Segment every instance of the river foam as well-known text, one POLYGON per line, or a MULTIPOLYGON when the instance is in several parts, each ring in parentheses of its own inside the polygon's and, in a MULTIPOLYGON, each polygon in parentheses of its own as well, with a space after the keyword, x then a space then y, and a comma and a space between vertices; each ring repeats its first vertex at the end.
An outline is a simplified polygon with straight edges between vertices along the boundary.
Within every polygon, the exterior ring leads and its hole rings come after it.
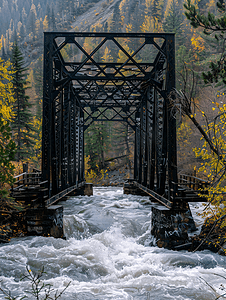
MULTIPOLYGON (((108 299, 120 300, 125 299, 157 299, 183 299, 212 300, 225 292, 226 280, 218 275, 226 277, 225 266, 225 258, 207 251, 192 253, 185 251, 178 252, 150 246, 150 230, 151 214, 149 205, 143 205, 147 202, 142 196, 123 195, 122 188, 95 188, 93 196, 89 197, 83 196, 73 197, 63 202, 65 215, 64 220, 66 240, 41 237, 28 237, 12 239, 11 243, 0 246, 0 277, 1 285, 4 290, 10 290, 14 296, 18 295, 22 296, 28 288, 29 283, 25 281, 19 281, 21 273, 25 272, 25 266, 29 265, 32 271, 36 272, 44 265, 46 273, 43 278, 46 284, 52 284, 54 289, 62 290, 67 284, 71 282, 61 299, 103 300, 108 299)), ((201 224, 200 217, 195 216, 197 223, 201 224)), ((0 299, 4 299, 4 295, 0 291, 0 299)), ((201 210, 199 205, 196 210, 201 210)))

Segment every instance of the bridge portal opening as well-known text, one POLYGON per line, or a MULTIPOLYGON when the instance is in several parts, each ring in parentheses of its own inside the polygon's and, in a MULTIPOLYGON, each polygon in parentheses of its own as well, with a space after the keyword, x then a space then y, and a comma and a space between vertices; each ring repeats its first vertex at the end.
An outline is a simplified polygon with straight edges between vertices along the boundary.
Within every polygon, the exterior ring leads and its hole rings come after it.
POLYGON ((174 34, 146 33, 108 33, 50 32, 44 34, 44 80, 43 103, 43 125, 42 168, 43 179, 49 182, 50 197, 68 188, 84 181, 84 147, 88 140, 90 130, 96 123, 102 126, 112 126, 113 122, 122 123, 132 134, 134 152, 133 167, 133 180, 171 201, 174 197, 177 180, 176 145, 176 127, 175 120, 172 116, 168 97, 170 92, 175 86, 175 57, 174 34), (87 135, 87 141, 83 140, 87 135))

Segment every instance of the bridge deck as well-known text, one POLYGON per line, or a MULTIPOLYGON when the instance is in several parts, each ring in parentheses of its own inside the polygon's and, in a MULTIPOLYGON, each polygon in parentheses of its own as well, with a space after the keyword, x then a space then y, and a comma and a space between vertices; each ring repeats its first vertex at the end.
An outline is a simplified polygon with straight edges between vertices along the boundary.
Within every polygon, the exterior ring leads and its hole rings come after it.
POLYGON ((30 172, 24 172, 14 177, 16 180, 14 184, 11 189, 11 197, 15 198, 18 201, 24 202, 27 205, 31 205, 32 207, 36 207, 41 206, 48 207, 51 205, 55 204, 59 201, 64 197, 80 189, 85 186, 85 181, 76 184, 62 191, 51 197, 47 196, 49 195, 48 185, 48 181, 42 181, 42 175, 41 171, 37 171, 29 173, 30 172))
MULTIPOLYGON (((11 190, 11 196, 17 200, 33 206, 37 206, 42 205, 46 207, 55 204, 63 198, 68 195, 80 189, 85 186, 86 182, 83 181, 61 191, 52 197, 48 197, 49 193, 47 186, 48 181, 42 181, 42 176, 41 171, 30 172, 32 173, 24 172, 14 177, 16 180, 11 190)), ((183 174, 179 176, 177 194, 175 198, 176 201, 197 202, 207 202, 206 198, 201 196, 200 193, 205 194, 205 191, 200 191, 204 189, 209 185, 208 181, 198 178, 194 176, 183 174)), ((169 209, 173 209, 173 199, 170 200, 132 179, 128 181, 130 187, 135 187, 142 191, 147 195, 148 195, 155 201, 169 209)))
POLYGON ((174 184, 177 186, 177 193, 174 199, 171 198, 170 200, 160 195, 154 191, 137 182, 132 179, 130 179, 128 184, 127 185, 128 188, 132 188, 135 187, 144 192, 145 194, 150 196, 153 200, 166 207, 169 209, 173 209, 174 201, 177 202, 183 201, 188 202, 206 202, 207 200, 205 196, 206 192, 205 189, 208 187, 209 183, 208 181, 194 176, 183 174, 179 176, 178 184, 174 184))

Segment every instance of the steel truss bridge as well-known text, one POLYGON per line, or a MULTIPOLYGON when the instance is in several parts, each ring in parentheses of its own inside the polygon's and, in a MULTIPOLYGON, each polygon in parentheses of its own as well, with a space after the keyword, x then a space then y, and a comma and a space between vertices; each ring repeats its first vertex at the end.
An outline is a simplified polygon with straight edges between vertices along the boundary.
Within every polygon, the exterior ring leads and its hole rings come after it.
POLYGON ((52 32, 44 33, 44 78, 43 111, 42 177, 44 181, 48 181, 48 185, 50 204, 60 195, 77 187, 84 181, 84 132, 94 121, 115 121, 128 123, 135 132, 134 157, 134 176, 133 181, 136 186, 148 192, 155 199, 171 209, 176 204, 178 191, 177 178, 176 122, 171 112, 171 107, 168 97, 170 92, 175 86, 175 53, 174 34, 146 33, 108 33, 52 32), (66 55, 70 50, 71 56, 66 55))

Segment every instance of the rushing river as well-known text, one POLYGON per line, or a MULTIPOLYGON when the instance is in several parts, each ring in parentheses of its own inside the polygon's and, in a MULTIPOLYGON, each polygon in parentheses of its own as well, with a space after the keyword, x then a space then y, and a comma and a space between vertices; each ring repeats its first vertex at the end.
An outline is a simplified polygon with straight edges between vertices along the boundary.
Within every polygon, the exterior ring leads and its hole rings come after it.
MULTIPOLYGON (((61 299, 70 300, 77 299, 88 300, 123 299, 134 300, 192 299, 213 300, 220 294, 226 293, 226 279, 220 276, 225 276, 226 258, 207 251, 192 253, 185 251, 171 251, 153 246, 153 241, 150 235, 151 209, 147 203, 148 197, 129 195, 124 195, 121 187, 94 188, 94 196, 81 196, 73 197, 62 203, 64 207, 64 223, 66 240, 49 237, 27 237, 12 239, 9 244, 0 244, 0 285, 5 290, 10 290, 13 296, 23 295, 30 288, 27 280, 19 281, 22 274, 28 264, 33 272, 39 271, 43 265, 46 273, 43 278, 46 284, 52 284, 55 289, 62 290, 67 284, 71 282, 61 299)), ((194 203, 192 209, 196 222, 200 224, 200 217, 196 216, 195 212, 201 209, 194 203)), ((3 295, 0 291, 0 299, 5 299, 3 295)), ((33 299, 31 295, 27 299, 33 299)))

